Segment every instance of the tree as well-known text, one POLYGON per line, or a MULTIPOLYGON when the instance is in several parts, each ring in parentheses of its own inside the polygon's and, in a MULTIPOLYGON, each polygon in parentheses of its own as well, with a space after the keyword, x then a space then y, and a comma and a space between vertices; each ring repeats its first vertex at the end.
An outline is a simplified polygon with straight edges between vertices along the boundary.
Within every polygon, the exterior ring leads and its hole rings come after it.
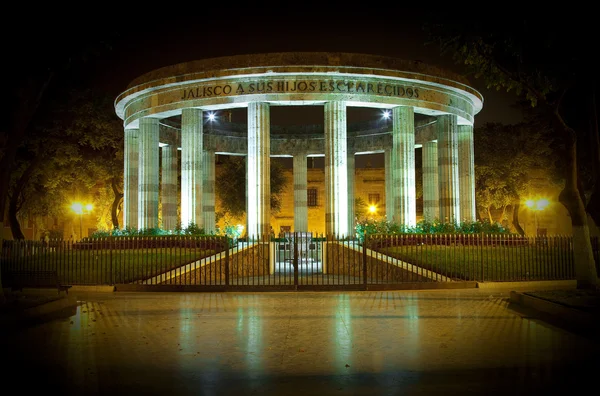
MULTIPOLYGON (((234 217, 240 217, 246 213, 246 162, 245 157, 237 156, 228 156, 223 158, 221 165, 218 170, 220 179, 226 178, 227 183, 216 183, 215 192, 223 207, 223 213, 219 215, 222 216, 226 213, 234 217)), ((284 191, 286 184, 283 165, 278 161, 271 159, 270 164, 270 182, 271 192, 270 205, 272 213, 277 213, 281 208, 281 193, 284 191)))
POLYGON ((512 211, 513 227, 523 236, 524 232, 519 223, 518 210, 520 203, 530 190, 532 177, 536 173, 541 173, 545 175, 547 180, 552 181, 556 179, 554 160, 552 153, 552 137, 545 129, 540 129, 539 125, 522 123, 515 125, 505 125, 497 123, 487 123, 475 129, 475 169, 476 201, 479 212, 484 214, 492 224, 497 222, 501 223, 507 211, 512 211))
POLYGON ((503 19, 499 21, 487 20, 483 23, 457 21, 427 24, 425 28, 444 53, 449 53, 477 78, 484 79, 488 87, 515 92, 517 96, 527 100, 537 113, 548 121, 555 135, 561 142, 561 150, 556 154, 565 158, 564 187, 558 198, 568 211, 572 221, 575 268, 578 288, 599 288, 590 238, 586 209, 597 224, 600 219, 598 213, 600 205, 589 205, 598 201, 599 188, 598 173, 600 158, 598 141, 596 92, 598 88, 595 78, 595 55, 588 47, 594 36, 596 27, 592 20, 587 20, 583 17, 571 22, 562 15, 558 16, 546 15, 532 19, 513 17, 510 23, 503 19), (582 147, 589 146, 594 171, 593 189, 588 198, 585 194, 581 176, 582 147))
MULTIPOLYGON (((21 35, 20 40, 8 40, 3 47, 4 53, 10 56, 11 61, 5 62, 5 75, 10 76, 4 87, 5 96, 11 100, 2 107, 6 114, 0 132, 0 215, 0 231, 4 226, 4 215, 9 197, 9 188, 14 181, 15 167, 18 151, 28 137, 32 121, 40 108, 51 102, 49 96, 63 85, 56 82, 66 83, 70 76, 67 71, 71 73, 86 61, 109 48, 106 30, 96 30, 96 26, 87 19, 82 27, 70 20, 68 24, 61 25, 58 17, 44 14, 39 21, 32 14, 29 19, 28 35, 21 35)), ((2 286, 0 276, 0 303, 4 301, 2 286)), ((2 31, 3 36, 8 37, 15 32, 2 31)), ((0 232, 0 254, 2 247, 2 236, 0 232)), ((7 28, 13 29, 12 24, 3 24, 7 28)))
POLYGON ((112 98, 104 94, 87 90, 73 90, 62 100, 45 108, 42 115, 35 120, 28 138, 19 151, 9 195, 8 218, 14 239, 24 239, 18 219, 19 212, 44 216, 65 214, 65 206, 76 196, 94 197, 94 208, 101 228, 118 228, 118 210, 123 197, 122 186, 123 136, 119 120, 111 114, 112 98), (109 214, 110 221, 106 221, 106 214, 109 214))

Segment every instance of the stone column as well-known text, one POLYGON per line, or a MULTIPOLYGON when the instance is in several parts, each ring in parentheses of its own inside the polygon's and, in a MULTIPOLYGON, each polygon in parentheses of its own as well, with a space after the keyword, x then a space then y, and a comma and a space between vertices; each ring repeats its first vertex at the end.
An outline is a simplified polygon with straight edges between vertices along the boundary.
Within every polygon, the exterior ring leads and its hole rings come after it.
POLYGON ((143 118, 139 120, 140 127, 139 132, 139 148, 140 152, 139 161, 138 180, 139 184, 138 205, 138 229, 158 228, 159 173, 159 120, 155 118, 143 118))
POLYGON ((307 158, 305 153, 298 153, 293 158, 293 169, 294 191, 294 232, 308 232, 308 218, 307 195, 307 158))
POLYGON ((248 197, 247 208, 248 236, 253 237, 267 238, 270 234, 270 108, 268 103, 251 102, 248 106, 248 152, 247 159, 248 197))
POLYGON ((385 182, 385 195, 386 215, 386 219, 391 222, 393 219, 393 188, 391 156, 391 148, 386 148, 384 151, 385 182))
POLYGON ((203 206, 204 226, 205 232, 210 234, 214 233, 216 229, 215 212, 215 151, 209 150, 204 152, 203 157, 203 178, 204 182, 203 189, 203 206))
POLYGON ((325 146, 325 220, 327 235, 341 236, 348 236, 348 201, 347 148, 346 103, 339 101, 325 103, 324 110, 325 126, 324 124, 325 146))
POLYGON ((476 221, 475 191, 474 153, 473 134, 473 126, 469 125, 460 125, 458 128, 458 153, 459 163, 458 167, 459 179, 460 205, 460 212, 462 221, 476 221))
POLYGON ((355 196, 354 192, 355 172, 355 156, 353 152, 348 152, 347 158, 348 192, 348 231, 349 235, 355 235, 355 201, 354 203, 355 196))
POLYGON ((458 172, 457 115, 442 115, 437 118, 437 125, 438 173, 440 220, 443 222, 458 222, 460 219, 459 185, 458 172))
POLYGON ((174 230, 177 226, 177 175, 178 169, 177 162, 177 146, 173 145, 169 145, 161 147, 162 155, 162 178, 161 182, 162 202, 162 229, 167 230, 174 230))
POLYGON ((123 228, 127 228, 138 229, 138 200, 139 144, 139 129, 125 129, 124 134, 124 178, 123 201, 123 228))
POLYGON ((423 181, 423 216, 425 220, 432 221, 439 218, 439 197, 438 174, 438 161, 437 142, 429 141, 422 144, 422 159, 423 181))
POLYGON ((202 110, 193 108, 182 109, 181 148, 182 146, 181 161, 181 224, 184 229, 191 223, 195 223, 198 227, 203 228, 203 222, 202 192, 203 188, 202 174, 203 128, 203 114, 202 110))
POLYGON ((393 222, 401 225, 412 226, 416 226, 416 192, 415 183, 414 126, 414 109, 411 107, 400 106, 393 108, 393 137, 391 158, 392 164, 392 170, 393 206, 394 210, 393 217, 393 222))

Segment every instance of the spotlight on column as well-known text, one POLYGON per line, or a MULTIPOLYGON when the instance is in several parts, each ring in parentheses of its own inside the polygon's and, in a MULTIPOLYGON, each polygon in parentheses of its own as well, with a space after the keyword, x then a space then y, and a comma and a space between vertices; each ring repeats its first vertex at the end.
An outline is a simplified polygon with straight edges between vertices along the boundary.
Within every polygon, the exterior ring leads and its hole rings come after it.
POLYGON ((384 110, 382 114, 382 117, 385 119, 389 119, 391 115, 390 111, 388 110, 384 110))
POLYGON ((211 122, 215 121, 215 119, 216 117, 214 112, 209 112, 208 115, 208 120, 211 122))

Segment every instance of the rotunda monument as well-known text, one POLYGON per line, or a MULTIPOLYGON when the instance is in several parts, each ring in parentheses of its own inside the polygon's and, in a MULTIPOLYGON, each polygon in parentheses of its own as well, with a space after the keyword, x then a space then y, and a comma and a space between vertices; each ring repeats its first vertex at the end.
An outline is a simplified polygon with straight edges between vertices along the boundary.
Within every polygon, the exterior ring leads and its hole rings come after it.
POLYGON ((372 152, 385 153, 386 216, 393 222, 408 225, 416 224, 415 147, 423 149, 423 214, 424 218, 463 221, 475 221, 473 130, 474 116, 482 109, 483 98, 463 77, 423 63, 379 56, 347 53, 295 53, 241 55, 193 61, 157 69, 136 79, 116 98, 115 109, 124 126, 124 226, 140 229, 158 227, 159 193, 162 210, 162 229, 174 229, 177 225, 179 200, 181 225, 185 227, 192 222, 210 232, 215 230, 215 154, 245 155, 247 163, 247 232, 249 236, 270 234, 270 158, 274 156, 293 156, 294 202, 294 231, 308 231, 307 192, 307 157, 323 155, 325 166, 325 232, 334 235, 349 235, 354 227, 353 182, 355 154, 372 152), (324 126, 321 134, 287 136, 271 134, 270 111, 271 106, 308 106, 324 106, 324 126), (347 112, 350 107, 365 107, 390 109, 391 125, 354 131, 348 131, 347 112), (205 116, 208 112, 247 107, 247 130, 243 132, 206 127, 205 116), (181 166, 178 174, 177 150, 181 150, 181 166), (178 175, 182 179, 178 189, 178 175))

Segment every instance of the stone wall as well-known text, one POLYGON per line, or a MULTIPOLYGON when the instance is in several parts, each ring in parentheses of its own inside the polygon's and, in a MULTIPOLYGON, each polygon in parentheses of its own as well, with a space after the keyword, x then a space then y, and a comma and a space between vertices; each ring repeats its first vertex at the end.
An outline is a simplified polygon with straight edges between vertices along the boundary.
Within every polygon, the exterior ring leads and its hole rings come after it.
MULTIPOLYGON (((363 278, 363 262, 364 260, 362 250, 358 245, 354 248, 349 247, 335 242, 329 242, 326 247, 327 267, 327 274, 332 275, 345 275, 363 278)), ((415 272, 406 270, 377 258, 367 256, 367 275, 368 283, 387 283, 432 281, 415 272)))
MULTIPOLYGON (((258 244, 246 249, 234 252, 229 254, 229 274, 230 284, 235 283, 235 284, 242 283, 242 281, 235 281, 235 279, 247 278, 257 276, 269 275, 269 244, 258 244)), ((162 284, 207 285, 224 285, 226 280, 225 271, 225 265, 226 256, 224 252, 220 257, 205 265, 182 275, 178 275, 162 284)))

